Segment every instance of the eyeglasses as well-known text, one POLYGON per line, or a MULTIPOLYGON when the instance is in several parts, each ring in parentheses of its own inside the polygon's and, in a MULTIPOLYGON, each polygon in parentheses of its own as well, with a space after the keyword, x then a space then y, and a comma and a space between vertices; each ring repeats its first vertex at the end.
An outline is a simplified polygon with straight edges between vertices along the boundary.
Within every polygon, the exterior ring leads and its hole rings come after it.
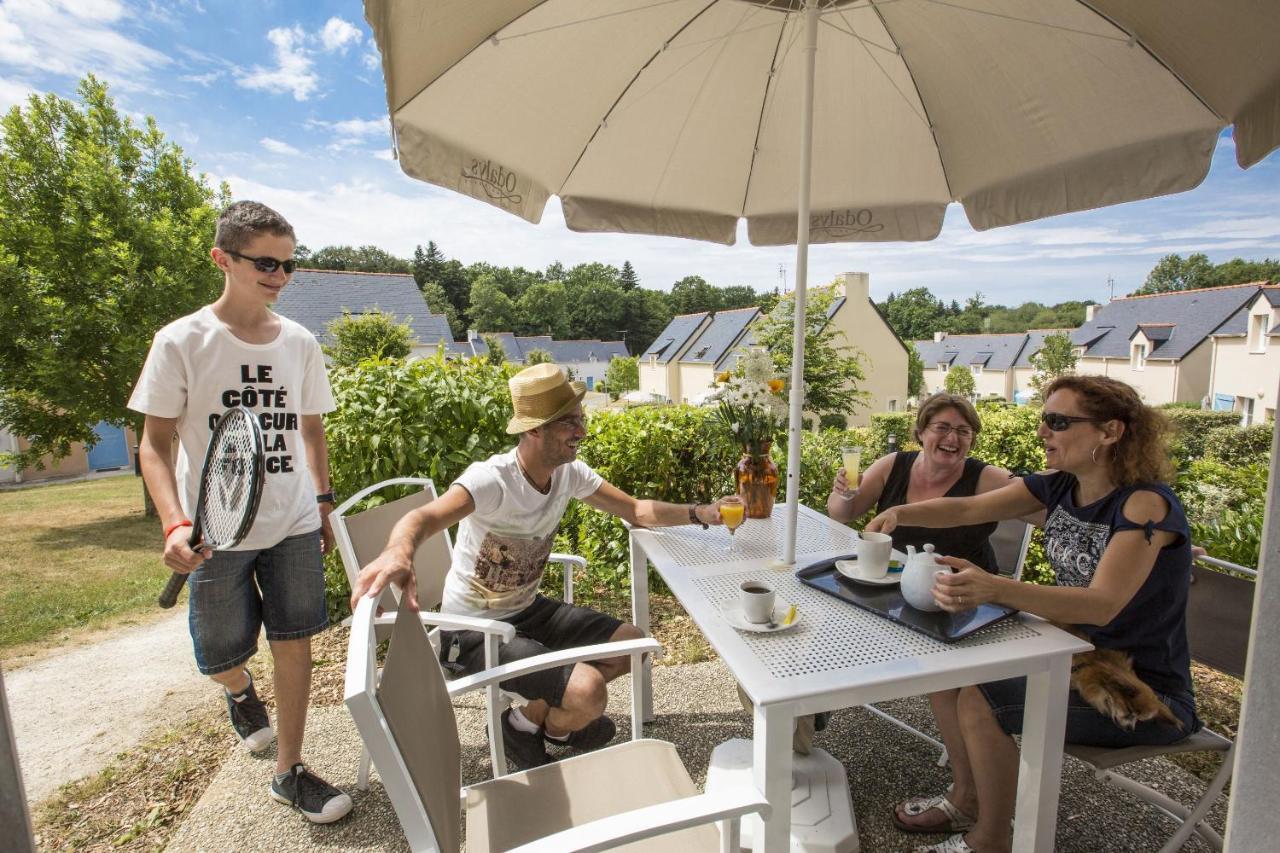
POLYGON ((1068 430, 1073 423, 1090 422, 1098 422, 1098 419, 1088 417, 1072 416, 1064 414, 1051 412, 1044 412, 1041 416, 1041 422, 1053 432, 1062 432, 1068 430))
POLYGON ((567 416, 552 421, 551 423, 562 428, 573 430, 585 430, 586 426, 586 420, 585 416, 567 416))
POLYGON ((270 274, 275 272, 282 267, 287 275, 291 275, 295 270, 297 263, 295 259, 279 260, 269 257, 250 257, 231 250, 224 250, 228 255, 252 263, 257 271, 270 274))
POLYGON ((954 427, 950 424, 943 422, 935 422, 928 425, 928 429, 941 437, 945 437, 953 433, 961 440, 970 440, 974 437, 974 432, 971 428, 963 426, 959 427, 954 427))

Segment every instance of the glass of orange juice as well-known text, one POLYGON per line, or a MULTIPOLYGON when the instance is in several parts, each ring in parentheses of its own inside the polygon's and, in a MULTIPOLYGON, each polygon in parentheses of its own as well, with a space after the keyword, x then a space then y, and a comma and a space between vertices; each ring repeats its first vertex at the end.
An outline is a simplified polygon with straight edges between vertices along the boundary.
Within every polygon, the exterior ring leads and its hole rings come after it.
POLYGON ((847 486, 843 497, 850 500, 856 492, 860 475, 861 453, 862 447, 855 445, 841 447, 842 464, 845 472, 847 486))
POLYGON ((736 553, 735 546, 736 540, 734 535, 737 529, 745 519, 745 504, 739 496, 730 496, 722 499, 719 506, 720 516, 722 521, 731 534, 731 538, 727 553, 731 555, 736 553))

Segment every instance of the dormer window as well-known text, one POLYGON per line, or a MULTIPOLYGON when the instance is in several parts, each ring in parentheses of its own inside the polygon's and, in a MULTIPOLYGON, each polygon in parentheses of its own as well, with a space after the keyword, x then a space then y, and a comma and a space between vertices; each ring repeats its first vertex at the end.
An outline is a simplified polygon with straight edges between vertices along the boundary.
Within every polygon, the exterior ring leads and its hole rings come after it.
POLYGON ((1250 315, 1249 334, 1249 348, 1251 353, 1262 353, 1266 351, 1268 326, 1268 317, 1264 314, 1250 315))
POLYGON ((983 366, 980 364, 972 364, 971 369, 972 373, 975 378, 981 376, 983 371, 983 366))
POLYGON ((948 370, 947 364, 943 362, 938 362, 937 367, 938 371, 945 374, 948 370))
POLYGON ((1131 369, 1139 371, 1144 370, 1147 356, 1147 343, 1136 342, 1132 345, 1131 352, 1131 369))

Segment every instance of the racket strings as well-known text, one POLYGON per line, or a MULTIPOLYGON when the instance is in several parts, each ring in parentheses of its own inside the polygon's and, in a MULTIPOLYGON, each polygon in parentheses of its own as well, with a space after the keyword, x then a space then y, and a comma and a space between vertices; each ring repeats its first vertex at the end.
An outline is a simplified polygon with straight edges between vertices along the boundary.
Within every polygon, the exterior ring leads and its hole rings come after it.
POLYGON ((222 423, 212 438, 214 443, 206 476, 206 497, 202 509, 202 523, 205 542, 215 549, 233 544, 243 537, 262 475, 256 424, 238 411, 225 416, 230 422, 222 423))

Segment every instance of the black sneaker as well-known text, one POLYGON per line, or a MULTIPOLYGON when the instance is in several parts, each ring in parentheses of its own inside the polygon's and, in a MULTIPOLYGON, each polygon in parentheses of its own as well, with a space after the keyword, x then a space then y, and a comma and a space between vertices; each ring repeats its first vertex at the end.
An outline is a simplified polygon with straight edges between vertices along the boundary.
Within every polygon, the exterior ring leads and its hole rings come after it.
POLYGON ((616 726, 608 716, 601 716, 581 729, 570 733, 568 737, 563 740, 547 737, 549 743, 569 747, 584 752, 597 749, 609 743, 616 735, 616 726))
POLYGON ((282 777, 274 776, 269 791, 272 799, 297 809, 312 823, 329 823, 339 820, 351 811, 353 804, 350 796, 331 785, 308 769, 301 763, 297 763, 282 777))
POLYGON ((251 679, 248 688, 236 696, 224 690, 229 711, 230 720, 242 744, 250 753, 256 753, 268 747, 274 739, 274 734, 266 707, 256 694, 251 675, 246 669, 245 674, 251 679))
POLYGON ((525 770, 544 765, 554 760, 546 752, 543 742, 543 730, 533 733, 522 731, 514 727, 509 719, 513 709, 509 709, 503 712, 501 719, 505 756, 509 765, 518 770, 525 770))

